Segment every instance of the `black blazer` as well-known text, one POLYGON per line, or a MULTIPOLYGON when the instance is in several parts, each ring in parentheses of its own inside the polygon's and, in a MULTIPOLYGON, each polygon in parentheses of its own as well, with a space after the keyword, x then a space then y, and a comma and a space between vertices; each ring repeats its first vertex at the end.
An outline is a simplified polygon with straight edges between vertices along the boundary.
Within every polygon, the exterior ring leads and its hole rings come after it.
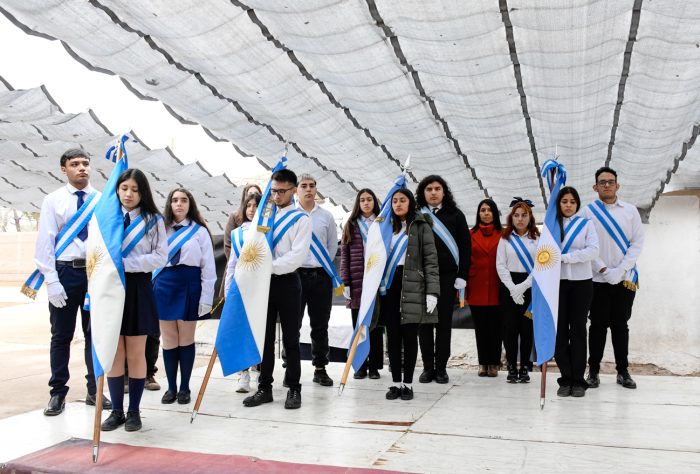
POLYGON ((456 277, 467 280, 471 257, 471 238, 468 226, 464 214, 458 208, 454 207, 449 208, 443 207, 437 211, 436 215, 452 235, 456 241, 459 253, 459 269, 455 264, 454 258, 448 248, 439 237, 435 234, 435 243, 437 248, 438 258, 438 262, 441 274, 446 273, 452 274, 456 272, 456 277))

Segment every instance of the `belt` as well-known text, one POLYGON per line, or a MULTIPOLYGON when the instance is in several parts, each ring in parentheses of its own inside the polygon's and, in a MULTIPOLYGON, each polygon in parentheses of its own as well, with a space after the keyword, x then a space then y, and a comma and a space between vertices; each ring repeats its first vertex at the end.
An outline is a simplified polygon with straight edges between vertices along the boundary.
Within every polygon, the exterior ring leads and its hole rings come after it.
POLYGON ((324 272, 325 274, 325 270, 321 267, 299 267, 298 270, 301 273, 309 273, 324 272))
POLYGON ((71 261, 63 261, 59 260, 55 261, 56 267, 63 267, 82 268, 86 268, 86 260, 84 259, 75 259, 71 261))

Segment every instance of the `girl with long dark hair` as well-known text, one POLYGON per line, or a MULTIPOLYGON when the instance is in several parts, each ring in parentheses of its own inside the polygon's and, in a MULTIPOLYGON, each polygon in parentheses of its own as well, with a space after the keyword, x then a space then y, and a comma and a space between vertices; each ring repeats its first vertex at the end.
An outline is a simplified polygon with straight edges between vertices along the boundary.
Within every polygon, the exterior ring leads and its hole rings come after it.
MULTIPOLYGON (((340 276, 344 284, 344 295, 347 301, 346 306, 351 309, 353 328, 357 325, 364 272, 364 250, 366 237, 370 226, 380 211, 379 203, 373 191, 366 188, 358 191, 352 211, 343 229, 341 244, 340 276)), ((368 358, 362 366, 354 375, 355 380, 367 377, 369 370, 369 378, 374 379, 380 378, 379 371, 383 366, 383 327, 377 326, 369 333, 370 345, 370 350, 368 358)))
POLYGON ((163 360, 169 387, 160 401, 165 404, 170 404, 176 401, 180 404, 187 404, 191 400, 189 383, 195 359, 194 336, 198 317, 205 315, 211 311, 216 279, 216 271, 211 237, 207 227, 197 207, 195 199, 191 192, 183 188, 176 188, 169 193, 163 213, 167 234, 171 241, 168 264, 160 270, 153 280, 153 285, 160 321, 160 329, 163 342, 163 360), (180 372, 180 385, 178 391, 177 380, 178 364, 180 372))

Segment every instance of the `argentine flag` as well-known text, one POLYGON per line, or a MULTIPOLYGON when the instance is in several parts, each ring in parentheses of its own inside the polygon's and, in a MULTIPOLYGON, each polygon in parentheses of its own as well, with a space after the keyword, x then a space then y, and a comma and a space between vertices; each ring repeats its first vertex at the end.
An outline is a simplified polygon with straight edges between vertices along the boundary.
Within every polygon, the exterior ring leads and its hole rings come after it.
POLYGON ((406 187, 406 179, 403 173, 395 181, 383 202, 379 215, 368 229, 364 253, 364 271, 359 316, 351 340, 354 341, 356 333, 361 330, 360 338, 352 361, 352 365, 355 371, 359 370, 369 354, 369 330, 371 325, 378 292, 387 262, 392 235, 391 210, 391 200, 393 195, 398 189, 406 187))
POLYGON ((128 167, 124 143, 128 138, 125 134, 116 146, 111 147, 107 153, 107 158, 116 162, 113 170, 96 207, 90 223, 86 252, 86 263, 88 279, 88 295, 85 299, 89 301, 94 373, 96 380, 110 370, 116 353, 121 326, 125 297, 125 278, 122 258, 123 220, 120 202, 116 192, 116 184, 119 177, 128 167))
POLYGON ((538 243, 534 268, 532 272, 532 307, 534 336, 537 360, 536 364, 541 365, 553 358, 555 347, 558 312, 561 262, 561 231, 556 218, 557 212, 557 206, 556 199, 560 189, 566 183, 566 171, 563 165, 552 159, 545 161, 542 170, 542 176, 546 178, 549 186, 550 196, 542 230, 538 243))
MULTIPOLYGON (((244 236, 244 242, 229 291, 226 296, 216 337, 215 345, 224 376, 246 369, 261 362, 264 348, 269 291, 272 269, 272 227, 276 209, 272 201, 269 181, 265 189, 254 218, 244 236)), ((273 170, 274 172, 286 167, 287 157, 283 157, 273 170)))

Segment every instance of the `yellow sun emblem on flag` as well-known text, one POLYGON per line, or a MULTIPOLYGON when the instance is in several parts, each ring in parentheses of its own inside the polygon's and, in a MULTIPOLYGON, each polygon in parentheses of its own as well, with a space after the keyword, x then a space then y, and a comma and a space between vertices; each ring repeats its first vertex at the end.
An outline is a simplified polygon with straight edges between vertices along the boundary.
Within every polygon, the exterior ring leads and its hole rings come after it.
POLYGON ((86 272, 89 280, 97 267, 98 268, 104 260, 107 250, 104 246, 100 245, 96 245, 98 246, 90 247, 86 256, 86 272))
POLYGON ((552 245, 545 244, 538 248, 536 258, 536 265, 535 265, 538 270, 544 270, 552 268, 558 261, 558 252, 552 245))
POLYGON ((263 261, 265 253, 265 245, 261 242, 246 242, 240 254, 239 263, 246 270, 252 271, 259 268, 263 261))
POLYGON ((370 255, 367 260, 366 269, 366 271, 368 271, 374 267, 379 263, 380 258, 379 254, 375 252, 375 253, 370 254, 370 255))

